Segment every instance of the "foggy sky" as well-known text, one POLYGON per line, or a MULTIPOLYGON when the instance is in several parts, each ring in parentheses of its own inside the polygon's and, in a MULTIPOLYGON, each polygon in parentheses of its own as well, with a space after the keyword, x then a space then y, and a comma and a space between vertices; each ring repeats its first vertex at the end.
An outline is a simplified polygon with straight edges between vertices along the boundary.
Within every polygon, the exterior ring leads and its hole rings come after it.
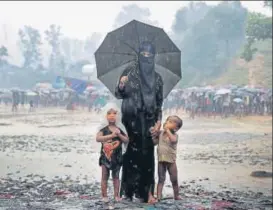
MULTIPOLYGON (((9 2, 5 1, 0 1, 0 6, 1 10, 0 17, 0 24, 9 24, 13 26, 13 28, 18 28, 24 25, 29 24, 38 29, 43 30, 53 23, 61 25, 63 29, 64 34, 76 38, 85 38, 93 32, 98 32, 105 33, 113 28, 116 18, 124 6, 132 4, 135 4, 143 8, 144 7, 148 8, 151 14, 150 16, 151 20, 156 21, 167 31, 170 31, 173 19, 176 12, 179 8, 188 4, 188 2, 175 1, 171 2, 164 1, 158 2, 124 2, 126 1, 118 2, 109 2, 105 1, 101 2, 91 1, 90 2, 86 1, 81 2, 77 1, 71 2, 50 1, 50 2, 45 1, 19 2, 13 1, 9 2)), ((263 8, 263 1, 242 1, 242 5, 253 11, 261 12, 269 15, 273 13, 267 9, 263 8)), ((215 1, 216 2, 205 2, 208 4, 216 4, 219 2, 215 1)), ((131 13, 133 18, 139 15, 131 13)))
MULTIPOLYGON (((112 30, 117 26, 125 23, 132 19, 137 19, 148 23, 152 23, 160 27, 164 28, 167 32, 171 33, 171 29, 175 16, 176 11, 182 7, 187 5, 189 2, 176 1, 170 2, 166 1, 156 2, 155 1, 151 2, 146 1, 138 2, 121 1, 111 2, 104 1, 100 2, 92 1, 73 1, 66 2, 54 1, 46 2, 48 1, 19 2, 13 1, 9 2, 5 1, 0 1, 0 6, 1 10, 0 15, 0 46, 5 45, 8 49, 11 55, 11 60, 16 60, 15 63, 17 63, 16 43, 18 39, 18 29, 25 25, 29 25, 40 30, 41 34, 48 28, 50 24, 56 24, 62 27, 61 31, 66 36, 79 39, 85 39, 94 32, 102 33, 102 38, 108 32, 112 30), (124 11, 124 7, 130 5, 127 9, 129 11, 124 11)), ((263 7, 263 1, 251 1, 253 2, 242 1, 242 5, 249 10, 263 13, 268 15, 272 15, 271 11, 263 7)), ((212 5, 219 3, 219 1, 205 3, 212 5)))

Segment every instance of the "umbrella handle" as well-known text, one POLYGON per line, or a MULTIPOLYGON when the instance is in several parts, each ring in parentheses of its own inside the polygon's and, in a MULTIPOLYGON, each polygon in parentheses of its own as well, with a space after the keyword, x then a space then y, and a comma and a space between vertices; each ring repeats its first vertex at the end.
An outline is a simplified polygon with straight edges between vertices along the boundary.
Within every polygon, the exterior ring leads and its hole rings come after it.
MULTIPOLYGON (((121 76, 119 80, 119 85, 121 83, 120 79, 123 77, 127 77, 129 81, 129 79, 129 77, 131 73, 131 71, 126 75, 121 76)), ((123 85, 125 85, 128 81, 126 82, 122 82, 123 85)))
POLYGON ((128 80, 130 75, 132 71, 132 70, 128 72, 130 73, 127 74, 128 80))

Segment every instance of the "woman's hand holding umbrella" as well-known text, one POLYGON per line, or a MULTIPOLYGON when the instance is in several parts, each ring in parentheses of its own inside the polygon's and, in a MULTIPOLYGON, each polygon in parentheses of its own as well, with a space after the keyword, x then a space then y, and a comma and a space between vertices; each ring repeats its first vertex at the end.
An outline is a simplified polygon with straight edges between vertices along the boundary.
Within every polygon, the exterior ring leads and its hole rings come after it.
POLYGON ((126 86, 125 85, 128 81, 128 76, 124 76, 122 77, 121 77, 119 85, 119 89, 122 90, 124 90, 122 89, 126 86))

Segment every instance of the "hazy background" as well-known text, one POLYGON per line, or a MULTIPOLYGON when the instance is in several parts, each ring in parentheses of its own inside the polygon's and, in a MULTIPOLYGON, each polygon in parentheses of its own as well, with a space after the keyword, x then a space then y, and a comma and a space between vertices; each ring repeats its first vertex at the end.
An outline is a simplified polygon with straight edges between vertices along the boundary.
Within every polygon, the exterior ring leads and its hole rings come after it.
MULTIPOLYGON (((268 16, 272 20, 272 7, 265 6, 264 1, 223 2, 219 1, 209 2, 189 2, 185 1, 139 2, 60 2, 56 1, 26 2, 9 2, 1 1, 0 6, 1 10, 0 17, 0 45, 6 48, 8 56, 4 55, 2 47, 1 56, 2 86, 9 81, 7 85, 19 85, 16 76, 19 70, 23 75, 22 69, 37 78, 31 82, 28 74, 28 81, 24 81, 24 85, 30 86, 41 80, 52 80, 56 74, 68 74, 79 78, 83 64, 94 63, 93 53, 103 39, 106 33, 134 19, 162 27, 172 38, 181 49, 182 53, 182 62, 183 80, 181 85, 192 85, 208 83, 262 83, 258 81, 249 81, 249 65, 253 60, 264 70, 267 78, 269 78, 267 69, 271 67, 269 58, 261 57, 264 51, 272 55, 272 50, 265 48, 272 44, 272 25, 271 29, 271 36, 255 39, 264 42, 257 44, 262 47, 258 54, 250 49, 246 49, 248 20, 253 12, 259 13, 258 22, 265 27, 266 32, 269 26, 259 20, 266 20, 268 16), (235 73, 229 70, 240 69, 246 69, 238 82, 230 77, 235 73), (240 60, 242 53, 246 59, 240 60), (260 61, 255 61, 257 56, 260 61), (7 80, 11 75, 12 79, 7 80), (19 35, 20 28, 22 33, 19 35), (47 29, 49 34, 45 33, 47 29), (26 26, 31 28, 24 28, 26 26)), ((264 82, 261 78, 265 86, 272 85, 272 80, 264 82)), ((255 48, 256 43, 250 43, 255 48)))

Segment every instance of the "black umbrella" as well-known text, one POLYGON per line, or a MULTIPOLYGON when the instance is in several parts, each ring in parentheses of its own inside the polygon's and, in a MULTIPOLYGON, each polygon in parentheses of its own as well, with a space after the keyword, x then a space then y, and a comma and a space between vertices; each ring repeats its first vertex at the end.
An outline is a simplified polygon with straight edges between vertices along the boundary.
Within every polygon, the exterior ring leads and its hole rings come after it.
POLYGON ((133 64, 136 60, 140 43, 144 41, 150 41, 156 46, 156 55, 155 60, 156 64, 155 69, 161 76, 164 83, 163 94, 165 98, 168 94, 178 82, 181 78, 181 52, 164 31, 163 29, 156 27, 134 20, 125 25, 107 34, 104 40, 95 53, 96 66, 98 79, 114 94, 115 87, 120 76, 126 67, 133 64))

